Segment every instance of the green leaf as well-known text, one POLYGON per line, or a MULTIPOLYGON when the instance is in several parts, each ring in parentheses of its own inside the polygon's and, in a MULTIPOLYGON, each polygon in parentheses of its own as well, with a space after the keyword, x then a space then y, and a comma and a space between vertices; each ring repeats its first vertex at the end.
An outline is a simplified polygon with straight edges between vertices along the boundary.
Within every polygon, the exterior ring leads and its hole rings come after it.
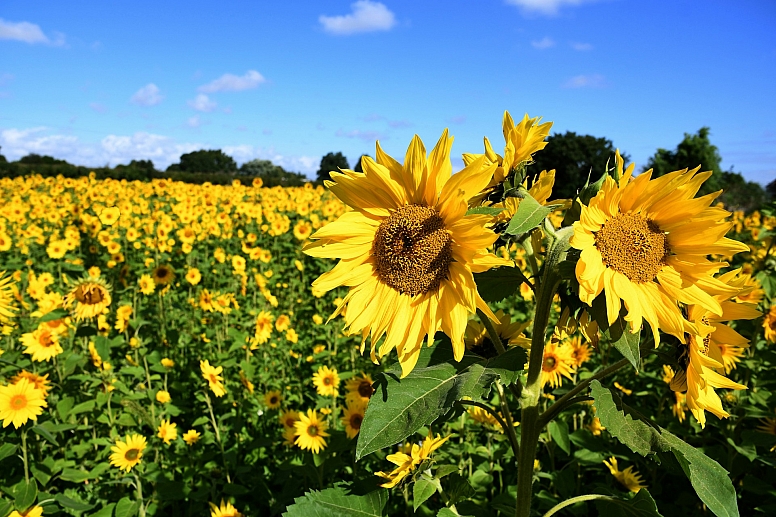
POLYGON ((6 458, 11 456, 15 453, 17 449, 17 445, 9 443, 4 443, 0 448, 0 461, 6 458))
POLYGON ((549 423, 548 428, 550 435, 555 442, 566 454, 570 454, 570 443, 569 439, 568 426, 566 422, 561 420, 556 420, 549 423))
POLYGON ((37 482, 32 478, 28 484, 23 480, 16 484, 13 488, 13 494, 15 507, 19 510, 26 510, 32 506, 35 502, 38 494, 37 482))
POLYGON ((453 505, 459 502, 470 498, 474 496, 476 492, 467 479, 460 475, 454 473, 447 477, 445 493, 448 497, 448 504, 453 505))
POLYGON ((466 213, 466 215, 486 215, 495 216, 502 212, 504 208, 479 206, 469 209, 466 213))
POLYGON ((438 479, 433 479, 422 477, 416 481, 413 486, 413 501, 414 511, 417 512, 417 509, 437 491, 441 492, 442 490, 441 484, 438 479))
POLYGON ((191 425, 192 428, 198 426, 208 423, 210 421, 209 417, 205 416, 201 416, 194 420, 194 421, 191 425))
POLYGON ((65 468, 60 476, 61 479, 75 483, 82 483, 89 478, 88 473, 77 469, 69 468, 65 468))
POLYGON ((440 465, 434 473, 434 478, 440 479, 454 472, 459 472, 460 468, 456 465, 440 465))
POLYGON ((116 507, 116 503, 109 503, 98 511, 89 515, 89 517, 112 517, 114 508, 116 507))
POLYGON ((511 295, 519 288, 524 278, 522 273, 517 268, 509 267, 497 267, 481 273, 474 273, 474 277, 478 292, 486 302, 498 302, 511 295))
POLYGON ((56 309, 44 315, 36 321, 39 324, 64 318, 69 314, 67 310, 61 309, 56 309))
POLYGON ((699 497, 713 513, 719 517, 739 517, 735 490, 726 470, 702 452, 686 443, 671 433, 657 426, 633 419, 619 410, 615 404, 611 390, 605 388, 595 379, 591 384, 591 393, 594 398, 598 417, 607 430, 633 451, 645 456, 651 452, 670 451, 675 456, 699 497))
POLYGON ((598 324, 603 338, 607 342, 613 344, 622 355, 638 370, 640 366, 640 355, 639 348, 640 332, 634 333, 630 332, 629 325, 624 318, 624 307, 617 319, 609 326, 606 308, 605 294, 601 293, 594 301, 591 310, 592 316, 598 324))
POLYGON ((547 215, 553 210, 554 206, 543 206, 525 191, 525 197, 521 199, 519 205, 515 214, 510 221, 505 233, 509 235, 521 235, 539 226, 547 215))
POLYGON ((388 498, 388 490, 380 489, 361 495, 349 493, 345 487, 337 487, 325 489, 321 491, 312 490, 301 497, 295 498, 294 504, 288 506, 283 514, 284 517, 381 517, 388 498))
POLYGON ((505 353, 486 361, 485 366, 487 371, 491 371, 498 375, 501 380, 506 386, 515 383, 524 367, 527 360, 527 354, 525 349, 516 346, 508 348, 505 353))
POLYGON ((374 385, 375 392, 370 401, 359 434, 356 452, 357 460, 370 453, 393 445, 409 437, 422 427, 430 424, 449 410, 455 402, 467 396, 477 401, 490 392, 490 386, 497 377, 496 371, 488 371, 477 356, 465 354, 460 363, 452 360, 452 348, 438 344, 431 348, 423 347, 419 364, 434 360, 428 367, 417 367, 406 377, 400 380, 401 368, 394 368, 378 376, 374 385))
POLYGON ((124 498, 120 499, 116 505, 114 512, 114 517, 135 517, 139 510, 139 502, 130 500, 129 496, 124 498))
POLYGON ((54 498, 61 506, 75 510, 80 511, 87 511, 92 509, 95 505, 75 500, 60 493, 54 496, 54 498))
POLYGON ((93 410, 95 406, 95 400, 89 400, 79 404, 73 407, 68 413, 70 416, 79 414, 80 413, 89 412, 93 410))
POLYGON ((64 421, 67 417, 70 411, 74 405, 74 397, 65 397, 59 401, 56 405, 56 410, 60 417, 60 419, 64 421))
POLYGON ((4 517, 10 514, 13 509, 13 505, 11 502, 0 499, 0 516, 4 517))
POLYGON ((52 433, 44 425, 38 424, 31 427, 32 431, 41 436, 48 441, 57 447, 59 445, 56 439, 52 433))
POLYGON ((595 504, 599 514, 609 517, 661 517, 654 500, 647 490, 643 488, 631 499, 608 498, 596 500, 595 504))

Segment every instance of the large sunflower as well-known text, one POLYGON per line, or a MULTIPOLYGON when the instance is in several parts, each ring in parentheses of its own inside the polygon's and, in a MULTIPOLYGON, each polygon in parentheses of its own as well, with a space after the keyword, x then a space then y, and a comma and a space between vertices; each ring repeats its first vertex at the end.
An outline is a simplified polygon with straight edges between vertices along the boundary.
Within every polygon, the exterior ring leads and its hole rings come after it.
MULTIPOLYGON (((726 263, 710 262, 706 255, 715 254, 726 256, 749 250, 745 244, 723 237, 734 223, 723 221, 731 214, 723 209, 710 206, 720 192, 694 198, 701 185, 713 173, 683 169, 652 180, 650 170, 631 180, 633 164, 623 173, 619 183, 607 176, 601 189, 587 206, 583 206, 579 222, 575 223, 571 246, 582 251, 576 269, 580 299, 589 305, 604 291, 608 322, 612 323, 617 319, 624 301, 632 333, 640 330, 643 319, 648 322, 654 335, 655 345, 659 343, 658 328, 684 341, 684 332, 693 328, 682 318, 679 303, 700 305, 718 316, 722 311, 720 303, 707 292, 714 289, 730 292, 736 291, 711 276, 726 263)), ((617 153, 617 168, 622 171, 622 160, 617 153)))
POLYGON ((467 215, 467 201, 485 187, 492 177, 496 164, 483 168, 483 156, 453 176, 449 157, 452 141, 446 130, 428 157, 422 141, 415 135, 401 165, 376 145, 376 162, 367 156, 362 159, 363 173, 346 170, 331 173, 333 180, 325 183, 336 196, 353 209, 317 231, 304 248, 305 253, 314 257, 342 259, 336 266, 313 282, 313 290, 323 293, 343 284, 352 288, 332 316, 343 313, 350 333, 362 335, 362 350, 367 337, 371 337, 372 355, 384 356, 396 347, 404 377, 415 367, 424 337, 432 344, 435 333, 440 329, 451 338, 456 361, 461 359, 465 349, 463 337, 469 315, 479 308, 495 321, 495 316, 478 294, 472 273, 481 272, 498 265, 511 265, 511 261, 496 257, 485 250, 498 238, 495 233, 484 227, 491 219, 486 215, 467 215), (375 346, 382 337, 386 337, 377 351, 375 346))
POLYGON ((63 304, 65 308, 70 308, 75 304, 74 311, 77 322, 86 319, 91 319, 101 314, 112 302, 111 295, 107 283, 101 278, 88 277, 77 282, 71 291, 64 298, 63 304))

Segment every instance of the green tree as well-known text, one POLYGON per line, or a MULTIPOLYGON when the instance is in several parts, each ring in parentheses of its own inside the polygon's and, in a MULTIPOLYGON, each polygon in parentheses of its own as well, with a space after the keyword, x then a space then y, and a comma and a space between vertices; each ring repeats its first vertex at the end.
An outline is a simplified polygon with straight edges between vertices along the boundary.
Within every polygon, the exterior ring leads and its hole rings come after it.
MULTIPOLYGON (((7 160, 5 156, 1 154, 0 155, 0 163, 4 164, 7 163, 7 160)), ((0 148, 1 150, 1 146, 0 148)))
POLYGON ((722 160, 716 147, 709 141, 710 127, 703 127, 695 134, 685 133, 683 139, 674 150, 659 148, 643 168, 642 171, 653 169, 652 177, 658 177, 673 171, 700 166, 702 171, 712 170, 713 174, 704 184, 699 192, 700 196, 723 188, 722 168, 720 164, 722 160))
POLYGON ((748 182, 740 173, 728 171, 720 173, 720 182, 724 190, 718 200, 724 203, 725 207, 730 210, 741 210, 748 212, 758 209, 768 201, 768 195, 765 189, 759 184, 755 182, 748 182))
POLYGON ((40 155, 33 153, 31 153, 23 157, 18 160, 18 163, 39 165, 43 164, 47 165, 62 164, 69 164, 64 160, 56 159, 50 156, 44 155, 40 155))
MULTIPOLYGON (((552 198, 573 198, 590 177, 594 181, 604 172, 608 161, 610 167, 614 165, 615 149, 612 142, 606 138, 587 135, 578 135, 574 132, 568 131, 563 134, 554 134, 549 137, 547 146, 542 150, 534 154, 534 163, 529 166, 529 173, 537 174, 543 170, 556 169, 555 181, 552 198)), ((625 153, 621 153, 625 161, 629 161, 629 157, 625 153)))
POLYGON ((237 172, 237 165, 233 158, 219 150, 200 150, 184 154, 181 156, 178 170, 185 172, 209 173, 220 172, 237 172))
POLYGON ((269 160, 255 159, 243 164, 240 168, 240 174, 253 177, 260 177, 265 187, 282 186, 299 186, 304 184, 308 180, 301 174, 287 171, 280 166, 276 165, 269 160))
POLYGON ((362 160, 365 156, 371 158, 371 156, 367 154, 362 154, 357 160, 357 161, 354 166, 354 171, 357 172, 363 172, 362 165, 362 160))
POLYGON ((776 179, 775 179, 769 183, 766 187, 766 191, 768 195, 769 195, 771 200, 776 200, 776 179))
POLYGON ((334 153, 330 152, 321 159, 319 170, 317 172, 317 180, 320 182, 331 179, 330 172, 339 170, 340 169, 348 169, 349 165, 345 156, 340 152, 334 153))

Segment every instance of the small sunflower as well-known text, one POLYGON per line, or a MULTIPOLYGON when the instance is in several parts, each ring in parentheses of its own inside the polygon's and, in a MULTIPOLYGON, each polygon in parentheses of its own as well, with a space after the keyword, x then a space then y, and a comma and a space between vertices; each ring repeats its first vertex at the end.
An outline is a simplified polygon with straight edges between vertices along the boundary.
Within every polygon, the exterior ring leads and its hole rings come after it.
POLYGON ((102 314, 105 309, 110 306, 112 299, 107 283, 101 278, 88 277, 77 282, 70 292, 65 296, 63 304, 65 308, 70 308, 75 304, 74 310, 76 321, 80 321, 86 319, 92 319, 102 314))
POLYGON ((208 381, 209 387, 216 397, 221 397, 226 394, 226 390, 222 382, 223 378, 221 374, 223 370, 223 366, 214 367, 210 365, 208 360, 200 360, 200 367, 203 378, 208 381))
POLYGON ((33 361, 48 361, 60 354, 64 352, 59 342, 59 335, 43 326, 30 333, 24 333, 21 338, 22 344, 25 348, 24 353, 30 354, 33 361))
POLYGON ((199 441, 202 434, 195 430, 190 429, 181 437, 187 445, 191 446, 199 441))
POLYGON ((7 517, 42 517, 43 513, 43 507, 36 505, 24 511, 16 510, 12 511, 7 517))
POLYGON ((185 275, 185 279, 192 285, 197 285, 201 280, 201 275, 200 271, 196 268, 190 268, 185 275))
POLYGON ((581 337, 575 336, 568 341, 568 345, 571 349, 570 355, 572 360, 572 363, 575 368, 579 367, 591 358, 591 349, 587 343, 583 343, 581 337))
POLYGON ((346 398, 346 403, 349 403, 357 401, 364 403, 368 403, 374 391, 373 385, 373 381, 370 375, 361 373, 363 374, 352 377, 346 381, 346 385, 345 387, 347 391, 346 398))
POLYGON ((42 376, 35 373, 23 370, 11 378, 11 384, 17 384, 22 378, 26 379, 36 388, 41 391, 41 393, 44 398, 47 396, 49 388, 49 373, 42 376))
POLYGON ((763 321, 764 334, 765 338, 768 343, 776 343, 776 304, 770 308, 763 321))
POLYGON ((16 383, 5 386, 0 386, 0 419, 2 419, 4 428, 13 423, 14 427, 17 429, 30 420, 36 421, 38 415, 42 414, 44 407, 47 407, 44 392, 35 387, 35 384, 26 378, 21 378, 16 383))
POLYGON ((164 286, 168 285, 173 281, 175 277, 175 273, 173 268, 168 265, 163 264, 156 267, 153 271, 151 276, 155 284, 160 286, 164 286))
POLYGON ((640 474, 631 465, 622 471, 619 470, 617 460, 613 455, 608 461, 604 459, 604 463, 618 482, 631 492, 637 493, 640 489, 645 488, 644 481, 640 474))
POLYGON ((571 356, 571 348, 567 345, 559 345, 557 341, 552 340, 544 347, 544 354, 542 363, 541 380, 542 386, 549 384, 553 389, 559 387, 562 382, 562 376, 572 380, 573 364, 573 360, 571 356))
POLYGON ((329 369, 328 366, 321 366, 313 376, 313 383, 315 386, 319 395, 326 396, 336 396, 338 391, 337 390, 340 380, 336 369, 329 369))
POLYGON ((157 430, 157 437, 163 440, 166 445, 177 438, 177 424, 171 423, 169 419, 162 419, 160 424, 157 430))
POLYGON ((303 450, 310 450, 316 454, 326 447, 326 442, 324 438, 330 435, 326 432, 328 425, 325 420, 320 420, 316 410, 308 409, 306 415, 302 413, 299 414, 299 419, 294 425, 295 433, 296 437, 295 444, 303 450))
POLYGON ((144 451, 146 447, 146 438, 138 434, 129 434, 124 441, 119 439, 114 446, 111 447, 110 464, 119 468, 127 472, 140 463, 144 451))
POLYGON ((283 399, 281 392, 277 390, 271 390, 264 395, 264 401, 266 406, 270 409, 278 409, 280 406, 283 399))
POLYGON ((299 412, 294 410, 285 410, 279 417, 279 419, 284 428, 289 429, 294 429, 296 421, 299 421, 299 412))
POLYGON ((358 435, 363 421, 366 409, 366 404, 359 402, 354 402, 348 404, 343 413, 341 420, 342 424, 344 425, 347 436, 352 439, 358 435))
MULTIPOLYGON (((523 331, 529 326, 530 321, 524 323, 512 322, 509 314, 505 314, 501 309, 495 313, 498 322, 494 323, 494 327, 504 347, 519 346, 526 348, 530 348, 530 340, 523 335, 523 331)), ((467 350, 486 358, 492 358, 497 356, 498 352, 491 340, 483 324, 478 319, 473 319, 468 322, 464 337, 464 342, 467 350)))
POLYGON ((156 285, 153 280, 151 276, 147 274, 143 274, 138 281, 138 285, 142 294, 147 295, 152 294, 155 290, 156 285))
POLYGON ((212 503, 209 503, 211 510, 211 517, 243 517, 243 514, 236 509, 231 503, 225 503, 222 499, 219 507, 212 503))

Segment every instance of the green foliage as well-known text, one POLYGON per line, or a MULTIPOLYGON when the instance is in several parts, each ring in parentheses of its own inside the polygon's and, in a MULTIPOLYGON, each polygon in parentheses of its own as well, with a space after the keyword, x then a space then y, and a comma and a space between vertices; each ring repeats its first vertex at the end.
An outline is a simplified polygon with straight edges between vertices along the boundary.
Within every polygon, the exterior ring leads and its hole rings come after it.
POLYGON ((595 501, 596 507, 600 515, 604 515, 608 517, 661 517, 655 502, 647 489, 641 489, 631 498, 626 499, 618 498, 603 498, 595 501))
POLYGON ((543 222, 545 218, 555 207, 551 205, 547 206, 542 205, 535 200, 531 195, 525 191, 521 193, 525 196, 522 198, 515 214, 510 221, 505 231, 506 235, 520 236, 539 226, 543 222))
POLYGON ((248 176, 262 178, 263 186, 268 187, 282 186, 286 187, 303 185, 307 180, 302 174, 289 172, 284 169, 280 166, 274 164, 269 160, 256 159, 245 163, 240 168, 240 173, 248 176))
POLYGON ((331 179, 330 173, 333 171, 337 171, 340 169, 350 169, 346 157, 340 152, 332 153, 334 152, 330 152, 322 157, 317 175, 317 181, 322 182, 331 179))
POLYGON ((351 493, 344 487, 329 488, 319 491, 313 490, 295 499, 294 504, 289 506, 283 514, 284 517, 379 517, 385 515, 383 511, 388 499, 388 491, 384 489, 379 489, 364 495, 358 495, 351 493))
POLYGON ((222 150, 200 150, 181 155, 178 166, 180 171, 186 172, 207 173, 232 172, 237 171, 237 166, 233 158, 227 155, 222 150))

